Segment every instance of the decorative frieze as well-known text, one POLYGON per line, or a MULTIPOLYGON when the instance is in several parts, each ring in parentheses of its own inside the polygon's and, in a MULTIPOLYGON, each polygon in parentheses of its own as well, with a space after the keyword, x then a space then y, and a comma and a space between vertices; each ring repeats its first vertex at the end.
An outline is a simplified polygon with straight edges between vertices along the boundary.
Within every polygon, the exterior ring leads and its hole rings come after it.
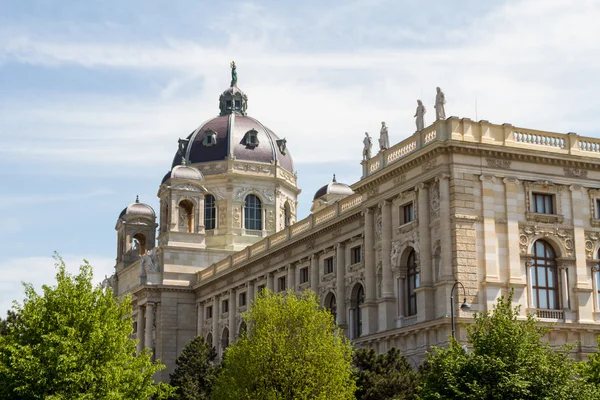
POLYGON ((510 169, 511 163, 511 161, 506 159, 486 158, 486 160, 488 167, 492 168, 505 169, 510 169))
POLYGON ((539 225, 536 224, 532 225, 521 225, 520 228, 519 240, 520 252, 522 254, 528 254, 530 248, 534 240, 551 236, 559 240, 563 247, 565 254, 561 255, 563 257, 572 257, 574 254, 574 237, 572 229, 561 227, 554 225, 539 225))
POLYGON ((587 178, 588 172, 587 170, 582 169, 565 167, 564 170, 564 174, 566 177, 579 178, 587 178))
POLYGON ((436 180, 430 187, 429 193, 430 215, 430 220, 438 219, 439 217, 440 204, 439 191, 439 181, 436 180))
POLYGON ((433 159, 425 162, 421 165, 421 168, 423 172, 429 171, 437 166, 437 159, 433 159))

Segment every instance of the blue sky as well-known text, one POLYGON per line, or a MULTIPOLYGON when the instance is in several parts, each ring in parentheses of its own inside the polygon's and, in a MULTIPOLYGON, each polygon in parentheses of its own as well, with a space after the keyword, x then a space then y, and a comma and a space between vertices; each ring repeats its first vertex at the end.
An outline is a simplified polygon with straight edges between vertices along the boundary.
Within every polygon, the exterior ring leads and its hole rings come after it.
POLYGON ((300 188, 300 217, 307 216, 313 193, 336 173, 339 180, 350 184, 359 178, 363 131, 376 134, 383 119, 389 124, 391 142, 396 143, 414 132, 415 99, 421 98, 432 116, 436 85, 447 93, 447 114, 552 131, 600 136, 600 79, 597 75, 600 65, 600 4, 596 1, 418 1, 414 0, 302 1, 98 1, 0 0, 0 249, 4 257, 0 269, 0 314, 23 295, 20 282, 51 283, 54 275, 52 252, 59 251, 74 271, 83 257, 93 262, 98 280, 111 272, 114 264, 116 216, 135 196, 157 208, 156 190, 176 151, 178 138, 188 134, 203 121, 216 115, 218 95, 229 83, 229 61, 238 63, 239 86, 249 95, 249 113, 286 139, 296 162, 300 188))

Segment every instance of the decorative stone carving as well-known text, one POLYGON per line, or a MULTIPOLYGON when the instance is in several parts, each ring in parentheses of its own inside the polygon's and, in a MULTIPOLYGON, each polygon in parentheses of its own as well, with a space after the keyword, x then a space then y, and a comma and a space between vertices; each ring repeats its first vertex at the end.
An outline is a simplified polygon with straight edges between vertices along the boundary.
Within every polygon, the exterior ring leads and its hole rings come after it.
POLYGON ((272 209, 267 211, 267 230, 270 231, 274 231, 275 229, 275 219, 274 212, 272 209))
POLYGON ((261 165, 245 164, 233 164, 233 169, 242 171, 247 172, 251 172, 265 174, 271 174, 273 171, 271 167, 266 167, 261 165))
POLYGON ((220 188, 213 187, 208 190, 215 196, 217 200, 225 200, 226 197, 225 190, 220 188))
POLYGON ((306 248, 310 250, 310 249, 314 249, 315 245, 315 240, 313 239, 309 241, 308 241, 306 245, 306 248))
POLYGON ((565 166, 564 171, 565 176, 569 177, 578 178, 587 178, 588 172, 588 171, 583 169, 571 168, 566 167, 565 166))
POLYGON ((423 163, 421 167, 422 171, 425 172, 430 170, 436 167, 437 163, 437 159, 431 159, 433 160, 429 160, 423 163))
POLYGON ((363 146, 364 144, 363 151, 363 161, 368 161, 371 157, 372 142, 371 138, 368 133, 369 132, 365 132, 365 137, 363 140, 363 146))
POLYGON ((142 267, 148 272, 160 272, 160 266, 159 262, 160 262, 158 255, 158 249, 149 249, 145 254, 141 255, 141 261, 142 267))
POLYGON ((439 195, 439 182, 436 181, 431 185, 429 193, 430 213, 430 220, 439 219, 440 202, 439 195))
POLYGON ((236 207, 233 207, 233 227, 236 228, 241 228, 241 212, 240 207, 236 207))
POLYGON ((341 228, 339 228, 335 230, 332 233, 332 238, 334 238, 338 237, 341 233, 341 228))
POLYGON ((437 87, 436 90, 435 111, 436 109, 436 120, 446 120, 445 105, 446 103, 445 96, 440 87, 437 87))
POLYGON ((394 179, 394 185, 399 185, 405 182, 406 178, 406 174, 403 174, 395 178, 394 179))
POLYGON ((275 199, 275 195, 273 190, 265 189, 256 189, 248 187, 243 187, 234 189, 232 197, 234 201, 239 201, 245 199, 246 195, 252 192, 257 192, 261 194, 264 198, 267 204, 274 203, 275 199))
POLYGON ((390 146, 389 147, 389 142, 388 127, 387 127, 385 122, 383 120, 381 123, 380 137, 379 140, 380 151, 384 151, 388 149, 390 146))
POLYGON ((486 158, 486 161, 488 165, 488 167, 502 169, 510 169, 511 164, 511 160, 502 159, 490 158, 486 158))
POLYGON ((595 259, 594 254, 594 250, 597 248, 600 241, 600 232, 592 231, 585 231, 585 243, 586 259, 595 259))
POLYGON ((424 116, 426 112, 426 109, 421 100, 417 100, 417 105, 418 103, 414 117, 416 118, 415 123, 416 121, 416 131, 421 131, 425 128, 425 123, 424 116))
POLYGON ((403 235, 408 233, 414 230, 416 226, 416 225, 415 221, 411 221, 411 222, 396 228, 396 233, 400 235, 403 235))
POLYGON ((572 257, 574 253, 574 238, 572 230, 563 228, 556 226, 525 225, 520 227, 519 245, 521 254, 527 254, 530 247, 531 247, 533 238, 541 237, 547 237, 551 236, 557 238, 562 244, 566 254, 562 255, 562 257, 572 257))
POLYGON ((376 186, 376 187, 371 188, 367 193, 369 198, 372 197, 376 196, 379 192, 379 187, 376 186))
POLYGON ((226 207, 224 206, 220 206, 218 209, 219 219, 218 217, 219 224, 219 228, 224 228, 226 224, 227 220, 226 207))
POLYGON ((195 192, 199 192, 202 190, 197 187, 190 184, 187 184, 183 185, 179 185, 173 188, 174 190, 189 191, 195 192))

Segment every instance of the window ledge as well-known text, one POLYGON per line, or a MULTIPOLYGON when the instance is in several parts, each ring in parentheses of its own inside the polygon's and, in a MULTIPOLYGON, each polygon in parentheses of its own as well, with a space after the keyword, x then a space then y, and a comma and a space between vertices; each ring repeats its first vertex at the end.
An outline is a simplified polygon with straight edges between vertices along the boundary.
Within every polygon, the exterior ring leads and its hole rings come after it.
POLYGON ((564 321, 564 317, 565 315, 564 310, 548 309, 533 309, 533 308, 528 311, 534 313, 535 317, 545 321, 553 321, 560 322, 564 321))
POLYGON ((396 228, 396 233, 400 234, 404 234, 409 232, 413 230, 414 229, 416 225, 415 220, 412 221, 408 222, 407 222, 396 228))
POLYGON ((559 214, 546 214, 531 212, 526 212, 526 218, 528 221, 532 221, 544 223, 562 223, 564 220, 564 216, 559 214))
POLYGON ((600 227, 600 219, 596 218, 590 218, 590 223, 591 225, 596 227, 600 227))
POLYGON ((328 273, 323 276, 322 279, 323 282, 331 281, 335 276, 335 271, 328 273))

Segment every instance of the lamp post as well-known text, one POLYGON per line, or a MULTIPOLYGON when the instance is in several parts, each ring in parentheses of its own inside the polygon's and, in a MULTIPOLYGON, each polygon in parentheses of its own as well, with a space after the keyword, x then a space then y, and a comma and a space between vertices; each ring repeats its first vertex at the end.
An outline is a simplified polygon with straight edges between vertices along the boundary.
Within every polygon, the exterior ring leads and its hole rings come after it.
MULTIPOLYGON (((453 286, 451 290, 451 321, 452 337, 454 340, 455 336, 455 332, 454 309, 454 297, 453 293, 455 288, 459 285, 461 286, 466 297, 466 291, 464 286, 461 282, 457 281, 453 286)), ((465 297, 463 302, 460 307, 461 310, 466 311, 470 310, 472 308, 471 307, 468 303, 465 297)))

